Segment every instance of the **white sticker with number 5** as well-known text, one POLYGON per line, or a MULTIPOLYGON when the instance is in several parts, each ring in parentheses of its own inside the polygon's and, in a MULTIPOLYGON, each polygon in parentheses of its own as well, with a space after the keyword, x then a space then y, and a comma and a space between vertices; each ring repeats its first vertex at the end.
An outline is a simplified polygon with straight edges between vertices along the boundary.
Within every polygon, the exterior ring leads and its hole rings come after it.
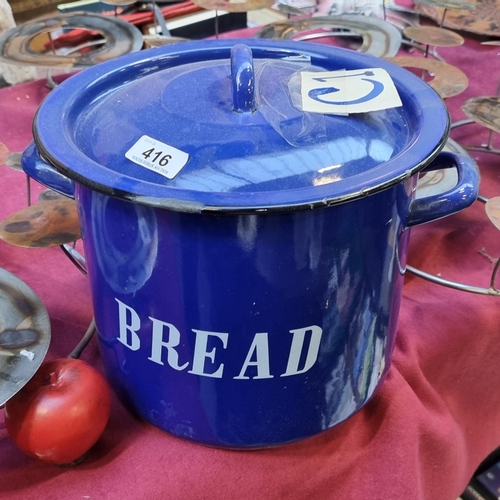
POLYGON ((126 158, 137 164, 154 171, 169 179, 173 179, 185 165, 189 158, 189 154, 154 139, 148 136, 144 135, 125 153, 126 158))

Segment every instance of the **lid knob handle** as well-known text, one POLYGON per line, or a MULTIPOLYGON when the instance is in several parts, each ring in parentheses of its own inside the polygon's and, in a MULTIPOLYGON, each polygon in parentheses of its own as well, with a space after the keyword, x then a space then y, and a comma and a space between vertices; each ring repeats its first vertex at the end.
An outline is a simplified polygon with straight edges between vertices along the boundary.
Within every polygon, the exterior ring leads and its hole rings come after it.
POLYGON ((255 80, 252 51, 247 45, 241 44, 237 44, 231 48, 230 58, 231 60, 231 69, 233 108, 234 112, 249 113, 255 111, 255 80))

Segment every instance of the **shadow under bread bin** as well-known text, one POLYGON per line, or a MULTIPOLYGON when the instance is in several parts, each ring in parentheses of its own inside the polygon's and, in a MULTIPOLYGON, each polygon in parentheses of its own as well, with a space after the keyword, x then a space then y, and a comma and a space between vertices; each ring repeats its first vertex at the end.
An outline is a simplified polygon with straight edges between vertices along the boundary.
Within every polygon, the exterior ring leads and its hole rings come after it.
POLYGON ((382 384, 391 362, 411 227, 452 214, 471 205, 477 196, 479 180, 476 166, 464 156, 441 152, 449 133, 449 115, 440 97, 425 83, 406 70, 376 58, 350 50, 300 42, 251 39, 189 42, 130 54, 82 71, 53 90, 41 105, 34 120, 34 141, 23 154, 22 166, 33 179, 76 199, 102 358, 108 378, 126 405, 142 418, 167 432, 202 444, 230 448, 257 448, 283 444, 324 432, 357 412, 382 384), (347 116, 305 112, 296 107, 293 82, 302 71, 363 70, 385 68, 397 88, 403 106, 347 116), (458 185, 444 193, 415 200, 418 173, 437 168, 457 168, 458 185))

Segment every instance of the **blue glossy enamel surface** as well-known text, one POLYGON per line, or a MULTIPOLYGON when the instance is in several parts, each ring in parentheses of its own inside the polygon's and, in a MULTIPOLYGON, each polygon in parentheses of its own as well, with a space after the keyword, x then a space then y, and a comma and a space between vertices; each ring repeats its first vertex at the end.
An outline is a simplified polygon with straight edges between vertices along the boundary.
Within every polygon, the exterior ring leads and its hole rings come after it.
POLYGON ((125 403, 142 418, 173 434, 205 444, 234 448, 251 448, 278 445, 317 434, 341 422, 360 409, 378 389, 390 365, 398 317, 409 235, 408 226, 438 218, 469 206, 477 198, 478 182, 476 165, 460 156, 443 154, 425 168, 458 167, 460 184, 449 193, 414 201, 416 177, 367 197, 333 207, 272 214, 191 214, 127 202, 76 184, 76 195, 102 356, 108 376, 125 403))
POLYGON ((334 204, 375 192, 406 179, 430 161, 442 146, 448 131, 448 116, 442 101, 431 88, 406 70, 361 53, 313 44, 259 40, 244 40, 253 57, 245 58, 240 49, 230 61, 231 49, 242 41, 221 40, 187 43, 131 54, 86 70, 65 81, 49 95, 37 114, 34 125, 36 143, 44 157, 69 177, 96 190, 145 204, 185 211, 217 210, 236 211, 259 209, 275 210, 334 204), (404 106, 387 110, 346 116, 305 113, 295 106, 289 84, 303 70, 365 69, 380 66, 391 73, 404 106), (189 154, 189 161, 172 180, 126 158, 125 154, 144 134, 189 154), (245 88, 241 87, 241 77, 246 77, 245 88))
POLYGON ((74 197, 74 183, 41 158, 33 141, 27 147, 22 156, 22 167, 27 174, 49 188, 71 198, 74 197))
POLYGON ((246 45, 239 44, 232 47, 230 51, 232 95, 233 111, 240 113, 252 113, 256 111, 255 92, 255 68, 253 62, 253 56, 250 48, 246 45))
POLYGON ((169 432, 205 444, 232 447, 259 447, 286 443, 321 432, 342 421, 362 407, 382 381, 390 363, 399 306, 405 256, 408 237, 400 222, 408 206, 395 202, 398 196, 408 204, 410 187, 402 185, 373 196, 334 208, 264 216, 250 215, 235 216, 188 214, 128 203, 82 187, 78 189, 86 255, 103 360, 108 376, 126 403, 144 419, 169 432))
POLYGON ((69 79, 49 95, 35 119, 35 141, 22 156, 23 169, 36 180, 76 198, 103 363, 110 380, 124 402, 143 419, 175 435, 204 444, 233 448, 254 448, 284 444, 325 431, 357 412, 377 390, 390 367, 400 303, 410 227, 460 211, 476 200, 479 182, 476 165, 459 155, 438 152, 446 139, 448 120, 444 105, 431 88, 405 71, 361 54, 312 44, 248 40, 253 49, 235 48, 230 62, 231 41, 188 43, 166 49, 147 51, 99 65, 69 79), (353 69, 372 65, 387 67, 398 85, 404 107, 355 117, 305 117, 285 101, 280 84, 310 59, 316 67, 353 69), (190 153, 185 167, 171 180, 125 160, 125 151, 144 133, 190 153), (458 185, 446 192, 415 200, 416 172, 438 168, 458 168, 458 185), (296 119, 286 123, 277 116, 294 114, 296 119))

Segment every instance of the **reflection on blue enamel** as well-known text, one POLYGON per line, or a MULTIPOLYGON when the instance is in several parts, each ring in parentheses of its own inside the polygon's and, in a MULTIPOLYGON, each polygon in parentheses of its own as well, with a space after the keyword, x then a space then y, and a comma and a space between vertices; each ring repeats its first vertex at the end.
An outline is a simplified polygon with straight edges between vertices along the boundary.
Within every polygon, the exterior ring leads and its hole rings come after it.
POLYGON ((236 112, 234 106, 233 84, 238 84, 231 75, 230 52, 236 41, 215 40, 163 47, 147 53, 131 54, 86 70, 68 79, 47 97, 37 114, 34 129, 41 154, 75 180, 107 194, 118 193, 123 199, 181 210, 231 210, 296 208, 341 203, 393 185, 435 156, 443 143, 448 128, 448 116, 440 98, 423 82, 403 69, 367 55, 344 49, 290 41, 286 45, 270 40, 238 40, 251 48, 254 72, 248 56, 245 61, 246 91, 254 87, 255 111, 236 112), (394 81, 403 105, 394 109, 341 116, 302 112, 301 105, 300 71, 370 70, 384 68, 394 81), (186 153, 190 158, 173 180, 124 156, 144 135, 186 153), (325 175, 317 172, 333 165, 342 165, 336 173, 325 175), (244 166, 261 171, 240 174, 244 166), (296 159, 306 152, 301 163, 296 159), (53 114, 62 120, 53 120, 53 114))
POLYGON ((378 139, 372 139, 369 144, 368 153, 371 158, 376 161, 386 161, 390 159, 394 151, 394 147, 386 142, 382 141, 378 139))
POLYGON ((174 67, 168 74, 153 74, 116 91, 111 97, 91 105, 79 122, 77 135, 80 147, 89 157, 113 170, 118 170, 129 176, 167 185, 173 188, 212 192, 255 191, 272 191, 278 189, 292 189, 328 183, 316 172, 327 165, 346 165, 336 173, 335 181, 370 170, 399 152, 406 139, 402 131, 408 129, 405 116, 397 109, 349 117, 327 116, 301 112, 289 102, 287 83, 301 67, 297 64, 262 61, 258 64, 258 87, 265 97, 260 96, 256 113, 234 113, 232 107, 230 69, 228 61, 174 67), (168 180, 125 159, 124 154, 143 133, 190 154, 189 162, 175 179, 168 180), (111 144, 109 137, 121 137, 111 144), (130 118, 125 121, 120 118, 125 114, 130 118), (201 84, 209 77, 210 84, 201 84), (189 85, 194 81, 201 82, 197 85, 189 85), (300 148, 290 144, 303 144, 300 148), (304 126, 309 128, 304 135, 304 126))
POLYGON ((268 446, 298 439, 332 427, 362 407, 381 384, 390 362, 403 277, 395 254, 405 254, 407 242, 400 217, 409 201, 403 184, 373 196, 331 209, 303 211, 271 216, 248 215, 228 216, 189 214, 139 206, 97 195, 85 188, 79 188, 78 200, 93 207, 81 214, 88 229, 84 241, 104 364, 108 374, 124 401, 146 420, 179 436, 219 446, 244 447, 268 446), (290 362, 293 332, 305 333, 300 357, 290 362), (196 365, 193 358, 200 336, 207 335, 203 365, 196 365), (322 338, 317 352, 310 353, 313 331, 322 338), (110 275, 108 258, 123 255, 110 275), (137 255, 145 256, 144 267, 133 262, 137 255), (140 284, 130 293, 130 280, 140 284), (154 273, 145 269, 154 262, 154 273))
POLYGON ((96 265, 104 279, 114 292, 126 294, 132 294, 142 288, 150 278, 156 264, 158 249, 158 232, 155 214, 152 208, 145 206, 122 202, 96 192, 91 193, 91 218, 90 222, 96 248, 96 265), (119 237, 110 241, 108 235, 114 230, 119 220, 119 237))
POLYGON ((237 219, 237 234, 239 245, 242 249, 248 252, 252 251, 256 243, 256 238, 258 230, 258 217, 255 215, 246 215, 244 216, 239 216, 237 219))
POLYGON ((207 167, 184 175, 173 183, 176 187, 207 191, 257 190, 262 191, 276 189, 277 183, 289 189, 303 185, 312 185, 324 176, 319 171, 325 172, 325 165, 337 164, 336 177, 340 179, 343 173, 342 165, 367 157, 367 148, 366 139, 360 138, 348 137, 332 141, 320 149, 308 149, 304 148, 288 153, 274 155, 272 163, 267 156, 262 157, 254 156, 247 159, 229 159, 218 162, 217 168, 207 167))

